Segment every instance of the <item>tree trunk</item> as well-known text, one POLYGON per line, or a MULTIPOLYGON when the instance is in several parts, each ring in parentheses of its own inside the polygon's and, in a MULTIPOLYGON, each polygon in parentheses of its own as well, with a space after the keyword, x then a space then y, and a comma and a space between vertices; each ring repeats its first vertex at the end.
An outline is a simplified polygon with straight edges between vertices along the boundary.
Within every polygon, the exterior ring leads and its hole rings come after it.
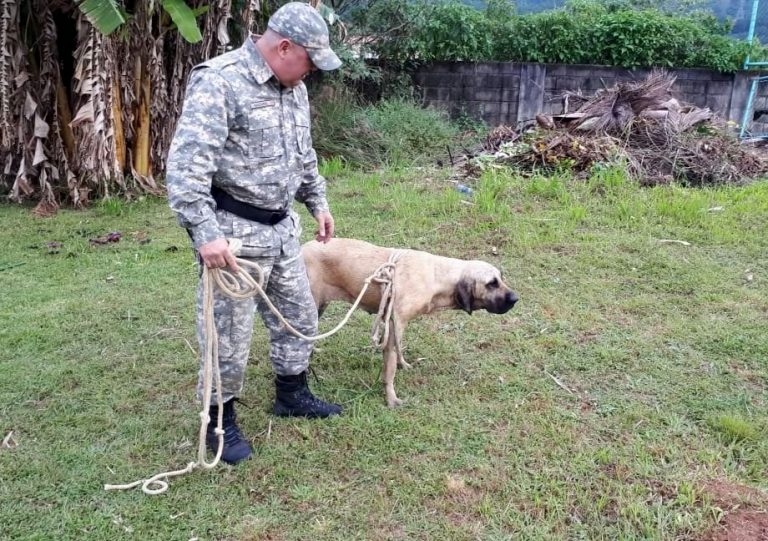
POLYGON ((151 89, 149 74, 146 68, 141 65, 141 60, 136 60, 139 65, 138 71, 139 75, 137 80, 138 94, 138 108, 136 118, 136 137, 134 145, 133 154, 134 161, 133 166, 135 174, 145 177, 151 176, 150 141, 150 133, 151 119, 150 115, 151 89))
POLYGON ((61 129, 61 138, 69 160, 72 160, 75 150, 74 136, 70 124, 72 120, 72 115, 69 103, 69 99, 67 91, 62 82, 60 74, 56 78, 56 95, 57 113, 61 129))
POLYGON ((121 93, 118 84, 118 79, 113 74, 113 78, 111 90, 113 98, 112 107, 112 116, 114 120, 115 146, 115 153, 118 164, 121 171, 125 171, 126 165, 126 145, 125 136, 122 119, 123 115, 121 93))

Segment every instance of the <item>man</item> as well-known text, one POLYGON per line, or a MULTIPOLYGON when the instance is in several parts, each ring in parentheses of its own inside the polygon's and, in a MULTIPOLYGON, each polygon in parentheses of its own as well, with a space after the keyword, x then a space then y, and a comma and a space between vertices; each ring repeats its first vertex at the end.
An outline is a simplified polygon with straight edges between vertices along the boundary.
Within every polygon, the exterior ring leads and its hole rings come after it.
MULTIPOLYGON (((333 235, 335 225, 325 196, 325 179, 318 174, 316 154, 312 147, 307 92, 302 80, 315 69, 334 70, 342 64, 329 45, 328 28, 319 13, 307 4, 292 2, 275 11, 263 36, 249 38, 242 47, 196 66, 191 75, 182 112, 169 154, 167 172, 169 203, 189 232, 202 263, 208 267, 239 270, 225 238, 236 237, 244 244, 239 256, 257 262, 265 271, 266 293, 285 318, 302 333, 313 336, 317 331, 317 315, 301 255, 299 217, 291 208, 293 198, 305 204, 318 224, 316 239, 326 243, 333 235)), ((255 299, 236 301, 216 291, 214 298, 214 316, 218 337, 219 364, 223 387, 224 446, 222 460, 233 465, 249 457, 253 449, 237 427, 234 404, 241 392, 252 338, 255 299)), ((278 416, 326 417, 341 414, 341 407, 315 398, 307 387, 307 370, 312 344, 291 335, 261 301, 256 305, 270 333, 270 357, 276 376, 276 396, 273 411, 278 416)), ((207 436, 208 448, 215 452, 219 443, 214 431, 218 411, 214 387, 207 436)), ((202 287, 199 283, 197 299, 198 341, 203 352, 202 287)), ((198 399, 203 399, 202 365, 197 388, 198 399)))

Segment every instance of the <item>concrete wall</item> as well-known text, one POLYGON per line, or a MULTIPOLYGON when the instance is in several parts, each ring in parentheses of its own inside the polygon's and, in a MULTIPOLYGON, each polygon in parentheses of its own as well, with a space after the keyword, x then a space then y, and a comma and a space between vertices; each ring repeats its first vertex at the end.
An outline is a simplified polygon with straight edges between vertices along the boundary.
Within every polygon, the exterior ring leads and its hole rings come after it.
MULTIPOLYGON (((599 89, 612 86, 621 81, 642 79, 651 72, 646 69, 626 69, 601 66, 518 63, 490 63, 446 62, 426 66, 414 74, 414 81, 420 89, 424 103, 447 109, 453 116, 461 114, 483 120, 491 126, 506 124, 514 125, 521 121, 532 120, 538 112, 553 114, 562 113, 564 104, 561 97, 565 91, 580 91, 589 97, 599 89)), ((702 107, 708 107, 724 118, 740 123, 747 102, 751 81, 757 74, 752 72, 723 73, 700 69, 672 69, 668 71, 676 76, 674 91, 678 99, 702 107)), ((761 86, 754 109, 768 108, 768 83, 761 86)), ((761 129, 754 125, 754 131, 768 132, 768 123, 761 129)), ((768 113, 763 119, 768 122, 768 113)))

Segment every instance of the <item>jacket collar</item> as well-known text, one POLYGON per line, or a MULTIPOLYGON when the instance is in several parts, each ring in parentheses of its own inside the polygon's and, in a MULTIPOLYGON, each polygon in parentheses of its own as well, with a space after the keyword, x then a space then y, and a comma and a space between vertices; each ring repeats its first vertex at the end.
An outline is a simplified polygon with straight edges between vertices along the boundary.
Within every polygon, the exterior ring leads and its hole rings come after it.
POLYGON ((246 40, 242 47, 242 50, 248 66, 249 71, 258 84, 263 84, 275 75, 261 54, 254 41, 259 36, 251 35, 246 40))

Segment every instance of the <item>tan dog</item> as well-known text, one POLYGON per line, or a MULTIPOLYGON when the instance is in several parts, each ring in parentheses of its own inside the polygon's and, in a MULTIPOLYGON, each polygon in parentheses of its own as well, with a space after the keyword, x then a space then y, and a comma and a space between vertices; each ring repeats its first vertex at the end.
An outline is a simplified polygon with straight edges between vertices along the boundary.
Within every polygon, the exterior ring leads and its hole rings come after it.
MULTIPOLYGON (((502 280, 500 271, 491 264, 481 261, 469 261, 439 256, 417 250, 399 250, 401 254, 396 264, 395 279, 396 294, 393 307, 394 329, 384 347, 384 379, 387 403, 391 408, 403 403, 397 398, 394 387, 394 379, 397 363, 409 368, 402 355, 402 336, 409 321, 420 315, 448 309, 461 309, 471 314, 473 310, 484 309, 491 313, 502 314, 511 309, 518 300, 517 296, 502 280)), ((353 303, 364 286, 364 281, 389 259, 396 249, 379 247, 360 240, 336 238, 325 244, 313 241, 304 244, 302 248, 313 296, 319 312, 323 311, 330 302, 338 300, 353 303)), ((381 297, 381 287, 372 282, 359 306, 370 313, 378 313, 381 297)))

